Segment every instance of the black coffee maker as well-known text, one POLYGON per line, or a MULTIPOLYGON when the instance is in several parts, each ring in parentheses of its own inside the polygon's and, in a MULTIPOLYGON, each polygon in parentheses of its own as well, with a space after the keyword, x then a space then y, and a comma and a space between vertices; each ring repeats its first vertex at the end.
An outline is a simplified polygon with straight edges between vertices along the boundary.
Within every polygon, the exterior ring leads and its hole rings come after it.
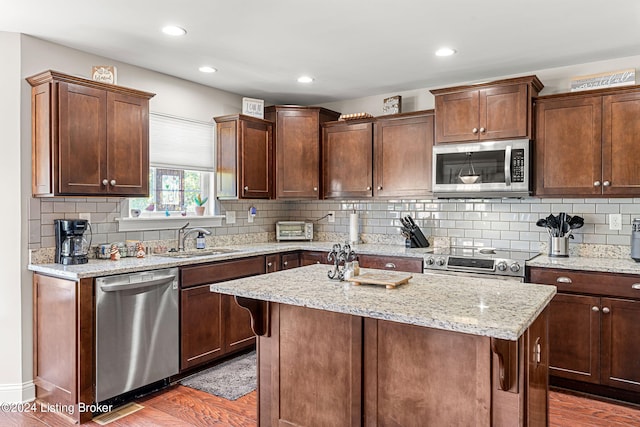
POLYGON ((55 262, 66 265, 70 265, 83 264, 88 262, 88 254, 91 242, 91 237, 88 243, 84 236, 88 228, 91 236, 91 228, 87 220, 77 219, 70 220, 60 219, 56 219, 54 222, 56 249, 55 256, 55 262))

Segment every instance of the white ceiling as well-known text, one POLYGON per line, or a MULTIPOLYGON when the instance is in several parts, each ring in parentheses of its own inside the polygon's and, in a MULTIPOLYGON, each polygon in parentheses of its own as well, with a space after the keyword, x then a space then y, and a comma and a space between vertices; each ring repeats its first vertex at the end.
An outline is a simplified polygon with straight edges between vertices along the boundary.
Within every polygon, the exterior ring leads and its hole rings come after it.
POLYGON ((633 0, 483 0, 270 0, 114 0, 102 1, 0 0, 0 31, 20 32, 60 44, 249 97, 265 99, 271 102, 308 105, 426 87, 438 87, 542 69, 636 55, 640 54, 640 2, 633 0), (185 37, 170 38, 159 31, 166 24, 178 25, 189 31, 185 37), (448 58, 435 57, 435 49, 447 45, 459 52, 448 58), (197 68, 205 64, 218 68, 217 74, 202 74, 197 68), (308 85, 297 83, 296 78, 303 74, 313 76, 315 81, 308 85))

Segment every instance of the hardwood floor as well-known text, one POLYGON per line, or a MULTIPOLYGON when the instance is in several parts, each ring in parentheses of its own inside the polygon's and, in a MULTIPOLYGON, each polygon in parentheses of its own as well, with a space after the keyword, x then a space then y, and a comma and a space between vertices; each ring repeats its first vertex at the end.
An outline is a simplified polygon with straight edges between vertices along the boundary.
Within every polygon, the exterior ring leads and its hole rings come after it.
MULTIPOLYGON (((145 408, 108 425, 113 427, 204 426, 256 426, 256 392, 251 393, 235 401, 231 401, 180 385, 176 385, 136 401, 145 408)), ((621 405, 556 391, 550 391, 550 427, 625 427, 640 426, 640 408, 629 405, 621 405)), ((56 414, 48 413, 0 413, 0 427, 16 426, 39 427, 47 426, 56 427, 71 425, 56 414)), ((95 421, 83 425, 94 427, 99 426, 95 421)))

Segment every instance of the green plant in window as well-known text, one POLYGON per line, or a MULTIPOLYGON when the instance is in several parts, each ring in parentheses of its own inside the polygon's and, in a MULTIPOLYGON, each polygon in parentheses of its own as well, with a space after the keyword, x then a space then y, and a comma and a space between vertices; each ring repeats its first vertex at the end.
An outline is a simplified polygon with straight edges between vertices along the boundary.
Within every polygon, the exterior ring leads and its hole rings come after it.
POLYGON ((197 206, 202 206, 208 201, 208 197, 203 198, 202 199, 200 194, 197 194, 194 199, 195 202, 197 206))

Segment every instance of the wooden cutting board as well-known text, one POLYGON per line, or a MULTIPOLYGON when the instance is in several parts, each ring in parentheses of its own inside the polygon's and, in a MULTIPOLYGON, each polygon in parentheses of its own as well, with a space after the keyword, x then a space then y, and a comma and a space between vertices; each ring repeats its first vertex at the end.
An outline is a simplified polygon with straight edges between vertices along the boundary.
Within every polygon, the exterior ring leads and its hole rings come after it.
POLYGON ((392 289, 399 285, 407 283, 413 276, 410 274, 399 272, 381 272, 366 273, 346 279, 355 285, 368 284, 385 285, 387 289, 392 289))

